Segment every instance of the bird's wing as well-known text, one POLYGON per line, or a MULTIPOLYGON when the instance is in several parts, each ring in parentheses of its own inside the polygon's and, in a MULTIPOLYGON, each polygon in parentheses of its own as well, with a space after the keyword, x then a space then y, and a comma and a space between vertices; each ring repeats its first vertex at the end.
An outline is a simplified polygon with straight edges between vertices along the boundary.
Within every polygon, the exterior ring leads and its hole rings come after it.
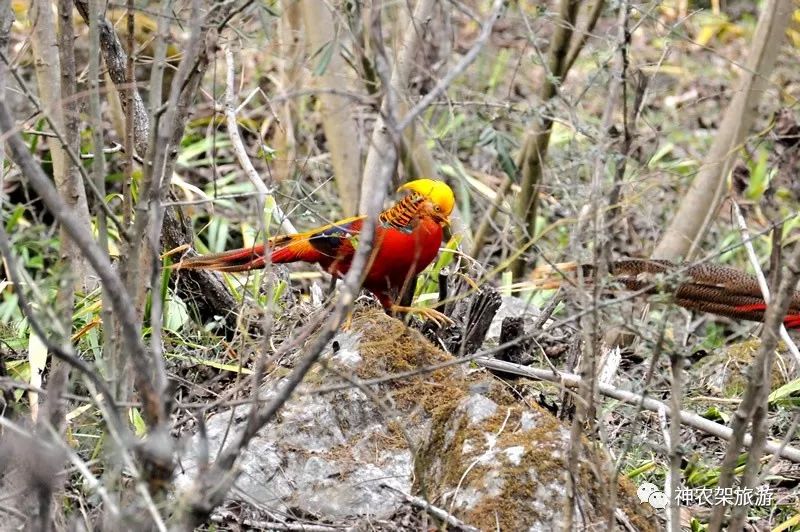
POLYGON ((297 261, 316 262, 327 259, 342 259, 353 253, 365 216, 359 216, 345 219, 304 233, 279 237, 272 242, 271 262, 276 263, 284 263, 297 261))

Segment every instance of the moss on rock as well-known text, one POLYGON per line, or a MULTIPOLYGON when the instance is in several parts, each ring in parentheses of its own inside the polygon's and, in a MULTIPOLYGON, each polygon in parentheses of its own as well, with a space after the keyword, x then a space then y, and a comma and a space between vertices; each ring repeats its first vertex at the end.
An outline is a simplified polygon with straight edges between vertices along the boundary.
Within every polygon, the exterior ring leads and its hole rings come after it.
MULTIPOLYGON (((360 350, 363 362, 356 371, 359 378, 366 379, 413 373, 381 384, 381 393, 390 395, 401 412, 414 413, 430 425, 423 440, 419 444, 414 466, 414 489, 417 494, 450 511, 469 524, 484 529, 520 530, 560 525, 563 513, 569 432, 553 415, 538 405, 522 404, 503 383, 485 371, 467 371, 462 363, 428 371, 424 369, 454 361, 452 357, 435 347, 417 332, 378 311, 363 314, 354 321, 353 330, 361 335, 360 350)), ((646 505, 641 505, 635 495, 635 488, 623 477, 609 481, 603 454, 584 439, 581 444, 577 480, 579 512, 575 512, 576 518, 601 527, 606 517, 610 482, 617 484, 617 505, 639 530, 656 530, 658 521, 646 505)))

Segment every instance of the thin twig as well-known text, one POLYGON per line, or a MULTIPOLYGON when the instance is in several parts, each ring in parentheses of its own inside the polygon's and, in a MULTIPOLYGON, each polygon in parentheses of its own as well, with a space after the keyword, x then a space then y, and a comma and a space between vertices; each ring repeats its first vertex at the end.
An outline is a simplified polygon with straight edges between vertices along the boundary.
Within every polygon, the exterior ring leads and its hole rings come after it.
POLYGON ((298 233, 296 229, 275 200, 273 195, 256 170, 248 156, 240 135, 237 122, 235 100, 235 61, 231 43, 226 43, 224 47, 226 66, 225 113, 227 129, 233 150, 240 165, 258 193, 257 200, 259 219, 262 219, 265 208, 268 203, 274 220, 279 224, 284 232, 288 234, 298 233))
MULTIPOLYGON (((768 401, 772 380, 772 372, 779 335, 778 330, 785 317, 793 298, 795 288, 800 277, 800 243, 796 243, 792 253, 786 257, 784 268, 780 270, 780 282, 773 301, 766 309, 760 347, 749 368, 747 387, 732 419, 731 426, 733 436, 726 450, 722 463, 718 486, 724 489, 729 488, 733 485, 735 468, 741 446, 746 444, 742 440, 748 425, 752 424, 752 442, 743 477, 740 486, 753 488, 758 476, 761 456, 765 448, 769 451, 769 444, 766 440, 768 431, 766 425, 768 401)), ((721 529, 726 508, 722 505, 714 508, 708 529, 715 532, 721 529)), ((746 515, 748 505, 734 508, 731 530, 742 528, 734 523, 742 523, 746 515)))
MULTIPOLYGON (((765 303, 769 305, 771 297, 768 284, 753 246, 751 237, 747 225, 737 201, 732 201, 733 209, 736 221, 742 236, 742 243, 747 253, 748 258, 755 273, 765 303)), ((795 373, 800 372, 800 351, 783 324, 781 324, 779 331, 780 336, 795 359, 795 373)))
POLYGON ((95 271, 109 294, 109 301, 119 320, 124 341, 131 354, 131 359, 139 377, 137 382, 144 404, 154 406, 161 403, 156 395, 151 382, 146 378, 149 373, 150 355, 143 344, 134 309, 124 285, 111 264, 108 257, 95 242, 92 234, 84 231, 82 223, 64 202, 42 169, 36 162, 19 134, 5 102, 0 101, 0 129, 3 133, 11 154, 11 158, 40 196, 51 212, 84 255, 95 271))
POLYGON ((84 183, 88 186, 106 217, 112 221, 118 229, 121 239, 127 239, 126 228, 106 203, 105 196, 97 187, 94 181, 83 166, 80 156, 67 142, 65 134, 52 118, 49 112, 39 101, 28 87, 24 79, 17 69, 12 67, 11 63, 4 51, 0 49, 0 60, 8 68, 18 85, 37 112, 41 114, 50 127, 52 131, 48 136, 52 136, 58 139, 61 145, 82 176, 84 183))
POLYGON ((574 40, 565 60, 565 71, 570 71, 575 61, 583 49, 586 42, 594 29, 605 4, 605 0, 595 0, 593 7, 586 20, 585 27, 574 32, 579 38, 574 40))
POLYGON ((46 443, 39 435, 35 435, 28 430, 4 416, 0 416, 0 426, 24 438, 27 445, 40 447, 50 456, 60 453, 64 453, 83 477, 89 489, 95 491, 104 503, 104 510, 108 511, 111 515, 116 517, 120 516, 120 511, 101 482, 94 476, 89 467, 70 446, 64 443, 56 432, 50 426, 52 438, 46 443))
POLYGON ((436 518, 450 526, 469 532, 476 532, 480 529, 471 526, 458 519, 447 511, 432 504, 425 500, 402 491, 386 483, 379 484, 383 488, 388 489, 402 496, 408 503, 429 513, 436 518))
MULTIPOLYGON (((672 532, 680 532, 680 509, 676 502, 676 495, 678 491, 680 481, 681 461, 682 460, 680 443, 681 427, 681 420, 679 416, 675 416, 671 420, 669 428, 669 436, 666 442, 669 456, 669 467, 665 485, 668 497, 667 516, 667 528, 672 532)), ((683 372, 684 358, 681 352, 677 349, 670 353, 671 371, 670 396, 670 411, 681 411, 684 387, 683 382, 683 372)))
MULTIPOLYGON (((391 91, 399 98, 401 107, 407 106, 407 91, 417 52, 423 44, 424 30, 423 25, 428 23, 436 3, 435 0, 418 0, 409 16, 408 24, 402 34, 402 42, 399 46, 398 56, 394 63, 389 82, 391 86, 391 91)), ((385 92, 387 96, 384 100, 372 131, 369 147, 364 166, 362 187, 368 190, 372 187, 372 181, 378 178, 378 170, 385 152, 391 148, 387 145, 392 142, 391 133, 386 126, 385 121, 386 108, 390 105, 388 96, 390 91, 386 88, 385 92)), ((370 200, 369 194, 361 194, 360 205, 366 206, 370 200)))
POLYGON ((244 519, 229 512, 221 512, 212 514, 209 519, 213 522, 225 525, 233 523, 254 529, 294 532, 341 532, 348 529, 346 527, 342 527, 305 523, 298 522, 288 523, 273 521, 268 521, 249 519, 244 519))
POLYGON ((53 355, 76 369, 95 385, 110 406, 108 423, 123 426, 123 423, 114 407, 114 398, 112 393, 100 376, 90 366, 74 353, 71 346, 67 344, 63 347, 51 339, 44 327, 40 324, 29 303, 25 294, 21 289, 22 285, 19 280, 19 269, 4 226, 0 223, 0 254, 5 262, 7 275, 16 288, 18 303, 23 315, 27 318, 31 329, 42 341, 53 355))
MULTIPOLYGON (((74 353, 70 345, 62 346, 49 339, 45 330, 39 323, 26 299, 22 294, 18 293, 18 303, 34 332, 40 337, 47 348, 53 355, 81 372, 87 379, 86 384, 93 396, 98 395, 96 391, 106 400, 96 402, 108 424, 108 429, 113 441, 117 443, 120 454, 125 465, 133 474, 136 480, 136 489, 147 506, 158 530, 167 530, 156 508, 148 489, 141 480, 142 476, 136 461, 134 461, 127 447, 128 442, 132 440, 128 429, 119 416, 119 412, 115 406, 114 397, 109 388, 97 373, 74 353)), ((15 283, 17 268, 4 227, 0 223, 0 253, 5 259, 8 269, 9 276, 15 283)), ((4 107, 0 102, 0 118, 4 107)))
POLYGON ((494 25, 501 15, 508 0, 494 0, 489 17, 482 24, 481 31, 470 49, 452 69, 443 77, 437 83, 397 124, 397 130, 401 132, 407 127, 423 112, 432 104, 435 99, 445 92, 452 83, 477 57, 490 37, 494 25))
MULTIPOLYGON (((373 248, 378 215, 383 205, 386 187, 394 172, 400 135, 396 125, 395 108, 392 103, 387 110, 387 125, 393 133, 394 142, 384 161, 377 189, 373 192, 366 219, 360 235, 358 247, 349 270, 345 276, 337 301, 332 313, 312 343, 307 347, 291 373, 282 383, 279 391, 267 405, 253 410, 243 430, 236 434, 231 443, 221 450, 216 461, 198 475, 190 487, 184 491, 186 502, 176 521, 183 530, 194 530, 216 506, 222 503, 238 473, 234 466, 238 458, 261 428, 270 422, 290 398, 316 362, 351 310, 361 286, 373 248)), ((378 61, 378 70, 385 75, 385 61, 378 61)))

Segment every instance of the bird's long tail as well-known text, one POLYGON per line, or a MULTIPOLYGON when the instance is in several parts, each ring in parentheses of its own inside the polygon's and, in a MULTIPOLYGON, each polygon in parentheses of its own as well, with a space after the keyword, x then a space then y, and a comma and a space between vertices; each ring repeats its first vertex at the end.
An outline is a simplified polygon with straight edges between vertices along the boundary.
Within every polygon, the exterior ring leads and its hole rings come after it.
MULTIPOLYGON (((222 272, 241 272, 264 268, 266 264, 264 243, 258 245, 217 253, 213 253, 184 259, 172 267, 178 270, 197 269, 210 270, 222 272)), ((307 236, 302 234, 282 235, 269 240, 268 248, 270 256, 270 263, 286 263, 305 259, 298 248, 303 248, 307 246, 307 236)))
MULTIPOLYGON (((766 305, 756 278, 752 275, 732 268, 716 264, 679 265, 668 261, 640 259, 628 259, 611 262, 608 266, 609 290, 622 289, 632 291, 640 291, 644 294, 672 293, 676 304, 685 308, 748 321, 763 321, 766 305)), ((594 283, 596 269, 591 265, 579 265, 575 263, 563 263, 537 268, 533 273, 533 285, 542 288, 556 288, 564 284, 574 284, 581 275, 585 283, 594 283)), ((800 292, 795 292, 783 324, 788 328, 800 328, 800 292)))

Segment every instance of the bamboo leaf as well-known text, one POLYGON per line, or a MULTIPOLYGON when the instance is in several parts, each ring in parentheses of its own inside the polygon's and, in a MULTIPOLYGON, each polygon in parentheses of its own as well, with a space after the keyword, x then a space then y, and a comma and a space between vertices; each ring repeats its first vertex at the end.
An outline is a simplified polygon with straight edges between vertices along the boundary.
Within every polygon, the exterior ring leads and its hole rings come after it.
POLYGON ((769 403, 772 404, 780 402, 784 402, 789 399, 794 394, 800 393, 800 379, 796 379, 785 384, 772 392, 768 398, 769 403))
POLYGON ((315 76, 320 76, 324 74, 328 67, 332 58, 335 47, 335 41, 328 41, 315 55, 319 55, 319 60, 313 72, 315 76))

